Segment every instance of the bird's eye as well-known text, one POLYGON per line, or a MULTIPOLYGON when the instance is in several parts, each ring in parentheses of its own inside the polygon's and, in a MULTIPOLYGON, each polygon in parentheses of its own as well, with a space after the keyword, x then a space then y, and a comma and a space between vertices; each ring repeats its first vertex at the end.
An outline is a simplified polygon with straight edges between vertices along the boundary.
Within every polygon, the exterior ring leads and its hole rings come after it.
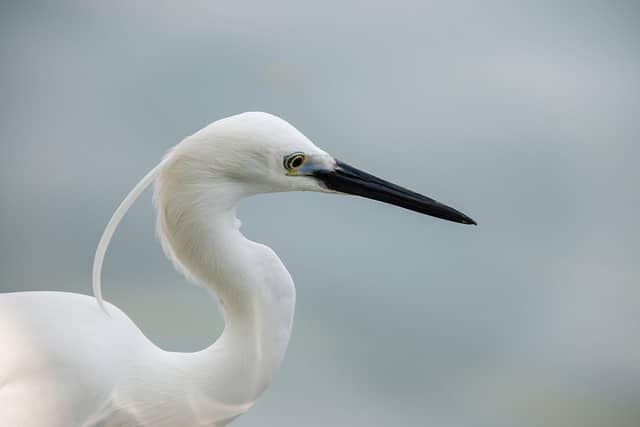
POLYGON ((286 169, 290 170, 295 170, 299 168, 306 162, 306 157, 303 153, 297 152, 284 157, 284 165, 286 169))

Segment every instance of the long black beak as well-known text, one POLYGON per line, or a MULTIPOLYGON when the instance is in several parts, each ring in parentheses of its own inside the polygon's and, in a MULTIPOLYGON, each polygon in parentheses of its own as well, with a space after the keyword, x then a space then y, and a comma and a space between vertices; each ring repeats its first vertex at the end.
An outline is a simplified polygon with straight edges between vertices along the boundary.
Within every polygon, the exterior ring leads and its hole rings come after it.
POLYGON ((317 170, 313 175, 322 182, 330 190, 359 196, 380 201, 439 218, 459 223, 476 225, 475 221, 466 215, 435 200, 389 182, 367 173, 340 161, 336 160, 336 167, 332 170, 317 170))

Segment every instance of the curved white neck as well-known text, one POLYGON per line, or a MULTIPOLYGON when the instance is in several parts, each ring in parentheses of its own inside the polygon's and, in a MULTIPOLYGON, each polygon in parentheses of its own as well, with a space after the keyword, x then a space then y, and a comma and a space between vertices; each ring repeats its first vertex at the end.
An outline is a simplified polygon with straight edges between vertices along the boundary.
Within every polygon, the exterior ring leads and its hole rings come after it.
POLYGON ((277 256, 270 248, 247 239, 239 232, 239 221, 235 215, 235 205, 244 194, 235 193, 233 185, 220 181, 217 185, 199 186, 183 174, 179 180, 169 171, 161 171, 156 183, 156 202, 158 209, 158 231, 167 254, 186 275, 212 290, 218 297, 224 312, 225 328, 221 336, 212 346, 198 353, 170 353, 179 376, 176 380, 183 383, 188 394, 189 404, 198 415, 206 418, 207 412, 215 413, 218 420, 227 410, 231 417, 247 410, 269 384, 275 371, 282 362, 290 338, 295 302, 295 289, 290 275, 277 256))

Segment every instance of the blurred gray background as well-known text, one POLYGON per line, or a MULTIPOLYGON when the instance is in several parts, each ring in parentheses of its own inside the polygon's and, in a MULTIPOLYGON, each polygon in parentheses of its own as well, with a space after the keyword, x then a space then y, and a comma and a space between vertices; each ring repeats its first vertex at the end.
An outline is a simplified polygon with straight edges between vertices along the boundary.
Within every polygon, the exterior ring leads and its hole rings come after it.
MULTIPOLYGON (((478 228, 444 222, 363 199, 312 194, 276 194, 248 200, 239 209, 245 235, 273 247, 291 271, 299 293, 293 338, 282 370, 259 403, 234 425, 241 426, 615 426, 640 426, 640 191, 640 4, 635 1, 450 1, 374 3, 316 2, 95 2, 69 1, 0 3, 0 291, 55 290, 90 293, 90 268, 96 243, 113 210, 133 185, 179 140, 215 119, 251 109, 280 114, 334 156, 450 204, 478 220, 478 228)), ((107 298, 123 308, 157 344, 167 349, 189 351, 210 345, 223 327, 216 307, 205 291, 185 281, 164 258, 154 234, 154 216, 149 191, 128 215, 114 239, 105 266, 104 287, 107 298)))

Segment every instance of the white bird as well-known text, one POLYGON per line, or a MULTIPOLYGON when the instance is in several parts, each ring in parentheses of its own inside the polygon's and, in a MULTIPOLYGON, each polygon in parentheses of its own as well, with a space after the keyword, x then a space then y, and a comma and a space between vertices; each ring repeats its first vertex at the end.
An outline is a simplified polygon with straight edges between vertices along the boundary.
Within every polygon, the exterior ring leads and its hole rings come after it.
POLYGON ((247 239, 240 231, 235 209, 241 199, 263 192, 308 191, 357 194, 455 222, 475 224, 471 218, 438 202, 385 181, 338 161, 315 145, 286 121, 265 113, 244 113, 214 122, 181 142, 131 191, 114 214, 103 235, 96 253, 93 278, 95 299, 85 295, 56 292, 21 292, 0 294, 0 427, 151 426, 156 427, 223 426, 250 408, 268 385, 283 359, 290 338, 296 292, 290 275, 271 248, 247 239), (154 180, 157 212, 157 230, 167 257, 191 280, 215 292, 224 311, 225 329, 212 346, 195 353, 166 352, 154 345, 122 311, 101 299, 100 273, 107 246, 121 218, 144 189, 154 180))

